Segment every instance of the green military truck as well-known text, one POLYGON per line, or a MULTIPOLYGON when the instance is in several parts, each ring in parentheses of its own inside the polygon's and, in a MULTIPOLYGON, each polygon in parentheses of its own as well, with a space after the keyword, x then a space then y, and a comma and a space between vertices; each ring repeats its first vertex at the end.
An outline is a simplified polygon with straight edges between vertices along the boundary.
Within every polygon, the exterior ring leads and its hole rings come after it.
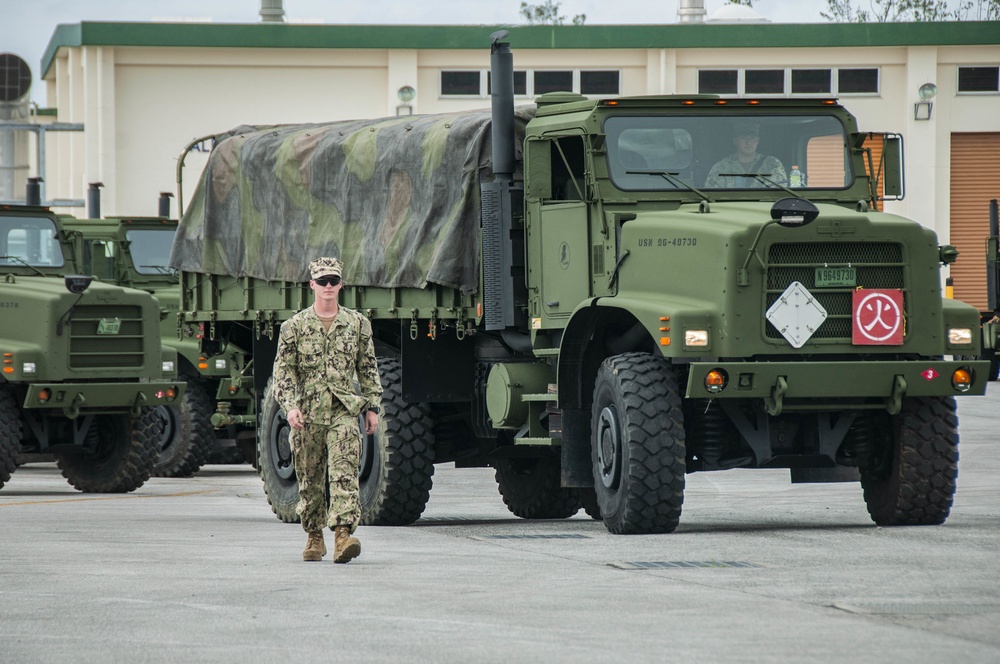
POLYGON ((71 485, 84 492, 131 492, 151 477, 162 424, 153 409, 171 405, 183 397, 183 385, 175 380, 177 353, 160 345, 160 306, 150 294, 83 276, 60 218, 45 206, 0 206, 0 351, 3 363, 0 378, 0 488, 23 459, 52 456, 71 485))
MULTIPOLYGON (((186 477, 195 473, 207 462, 231 457, 223 450, 235 449, 238 438, 246 440, 245 430, 221 430, 218 437, 212 423, 217 396, 229 401, 248 398, 247 394, 233 388, 243 367, 241 353, 232 347, 210 359, 200 351, 200 332, 193 330, 183 336, 178 336, 177 316, 180 298, 179 278, 167 265, 178 221, 163 217, 118 217, 87 219, 64 217, 62 223, 81 259, 85 273, 95 275, 105 281, 147 291, 155 296, 165 313, 160 326, 163 343, 175 349, 178 355, 178 375, 186 387, 184 397, 175 405, 156 408, 164 424, 154 475, 164 477, 186 477), (230 370, 236 371, 236 379, 230 380, 230 370)), ((239 452, 240 461, 246 456, 239 452)))
POLYGON ((288 126, 240 127, 220 136, 179 228, 170 263, 181 272, 183 323, 204 326, 206 355, 232 341, 253 352, 259 470, 272 508, 281 520, 295 521, 296 486, 285 419, 267 389, 280 323, 312 301, 305 264, 314 256, 338 255, 345 264, 343 303, 371 319, 384 391, 379 431, 364 442, 360 473, 364 523, 405 525, 418 519, 429 497, 434 463, 493 467, 501 496, 513 514, 526 518, 561 518, 584 508, 614 533, 673 532, 681 515, 686 473, 741 468, 789 468, 792 481, 860 480, 870 516, 878 524, 940 524, 949 514, 957 479, 958 429, 954 397, 985 392, 987 362, 944 360, 944 356, 978 354, 977 311, 942 297, 940 267, 955 257, 927 227, 877 209, 883 197, 902 196, 902 150, 899 136, 861 133, 853 116, 834 99, 728 99, 696 95, 591 99, 568 93, 543 94, 534 105, 514 108, 510 47, 495 34, 492 57, 492 111, 288 126), (706 183, 712 166, 734 152, 734 127, 751 122, 762 149, 798 174, 790 184, 770 169, 722 174, 734 184, 706 183))

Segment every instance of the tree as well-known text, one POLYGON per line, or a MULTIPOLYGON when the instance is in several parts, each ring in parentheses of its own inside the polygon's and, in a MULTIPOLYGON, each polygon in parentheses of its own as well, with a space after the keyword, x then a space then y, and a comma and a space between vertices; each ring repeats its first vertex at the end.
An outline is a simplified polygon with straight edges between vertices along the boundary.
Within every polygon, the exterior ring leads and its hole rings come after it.
MULTIPOLYGON (((521 2, 520 9, 520 14, 532 25, 563 25, 566 19, 559 14, 561 2, 546 1, 538 5, 521 2)), ((586 19, 586 14, 578 14, 571 19, 573 25, 583 25, 586 19)))
POLYGON ((997 20, 1000 16, 1000 0, 957 0, 953 3, 949 0, 868 0, 868 9, 853 4, 853 0, 827 0, 827 10, 820 15, 829 20, 839 22, 924 22, 974 20, 997 20))

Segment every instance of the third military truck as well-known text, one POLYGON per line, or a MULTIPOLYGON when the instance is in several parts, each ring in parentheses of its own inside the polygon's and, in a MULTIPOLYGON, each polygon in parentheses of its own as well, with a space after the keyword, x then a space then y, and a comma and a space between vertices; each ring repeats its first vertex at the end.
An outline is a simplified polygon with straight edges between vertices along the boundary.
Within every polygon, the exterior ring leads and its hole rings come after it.
POLYGON ((942 298, 941 267, 956 257, 926 226, 879 210, 883 199, 902 196, 901 137, 860 132, 854 117, 834 99, 728 99, 695 95, 590 99, 572 93, 543 94, 534 104, 514 107, 512 54, 502 34, 492 40, 492 110, 291 126, 239 127, 219 137, 176 237, 170 263, 181 271, 183 323, 203 326, 206 356, 231 344, 252 350, 255 410, 259 469, 270 504, 281 520, 294 521, 297 495, 286 422, 268 388, 280 323, 312 302, 306 266, 312 257, 339 256, 344 263, 343 304, 362 312, 372 323, 384 392, 379 431, 365 440, 360 461, 364 523, 405 525, 418 519, 429 499, 434 463, 493 467, 502 498, 513 514, 530 519, 563 518, 583 508, 615 534, 673 532, 681 516, 686 473, 741 468, 789 468, 793 482, 859 478, 870 515, 877 524, 940 524, 948 517, 956 485, 958 429, 954 397, 985 392, 987 363, 949 358, 979 354, 976 310, 942 298), (745 124, 781 166, 708 174, 735 150, 733 138, 745 124))

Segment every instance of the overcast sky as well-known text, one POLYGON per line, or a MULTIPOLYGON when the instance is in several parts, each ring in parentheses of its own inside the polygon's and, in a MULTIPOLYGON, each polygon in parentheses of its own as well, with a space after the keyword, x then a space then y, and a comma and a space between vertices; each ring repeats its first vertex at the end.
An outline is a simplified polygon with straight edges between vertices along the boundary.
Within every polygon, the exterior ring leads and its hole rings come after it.
MULTIPOLYGON (((32 99, 45 106, 44 89, 38 79, 41 57, 58 24, 86 21, 173 21, 258 22, 260 0, 0 0, 0 53, 13 53, 26 61, 36 78, 32 88, 32 99)), ((286 19, 289 23, 350 24, 515 24, 524 22, 519 13, 520 0, 333 0, 284 0, 286 19)), ((587 24, 672 24, 677 22, 678 0, 561 0, 561 14, 568 18, 585 13, 587 24)), ((818 12, 826 9, 826 0, 755 0, 753 9, 773 22, 791 23, 825 22, 818 12)), ((726 4, 725 0, 704 0, 708 14, 726 4)))

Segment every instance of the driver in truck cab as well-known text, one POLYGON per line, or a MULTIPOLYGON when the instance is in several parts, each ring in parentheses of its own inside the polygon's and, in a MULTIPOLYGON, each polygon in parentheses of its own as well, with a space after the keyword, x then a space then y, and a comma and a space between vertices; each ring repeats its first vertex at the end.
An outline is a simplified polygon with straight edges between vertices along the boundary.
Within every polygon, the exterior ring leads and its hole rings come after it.
POLYGON ((705 183, 705 188, 732 189, 757 188, 771 187, 770 181, 787 187, 788 181, 785 170, 780 160, 775 157, 762 154, 757 151, 759 140, 759 128, 758 124, 742 123, 734 127, 733 142, 736 151, 717 162, 710 171, 705 183))

